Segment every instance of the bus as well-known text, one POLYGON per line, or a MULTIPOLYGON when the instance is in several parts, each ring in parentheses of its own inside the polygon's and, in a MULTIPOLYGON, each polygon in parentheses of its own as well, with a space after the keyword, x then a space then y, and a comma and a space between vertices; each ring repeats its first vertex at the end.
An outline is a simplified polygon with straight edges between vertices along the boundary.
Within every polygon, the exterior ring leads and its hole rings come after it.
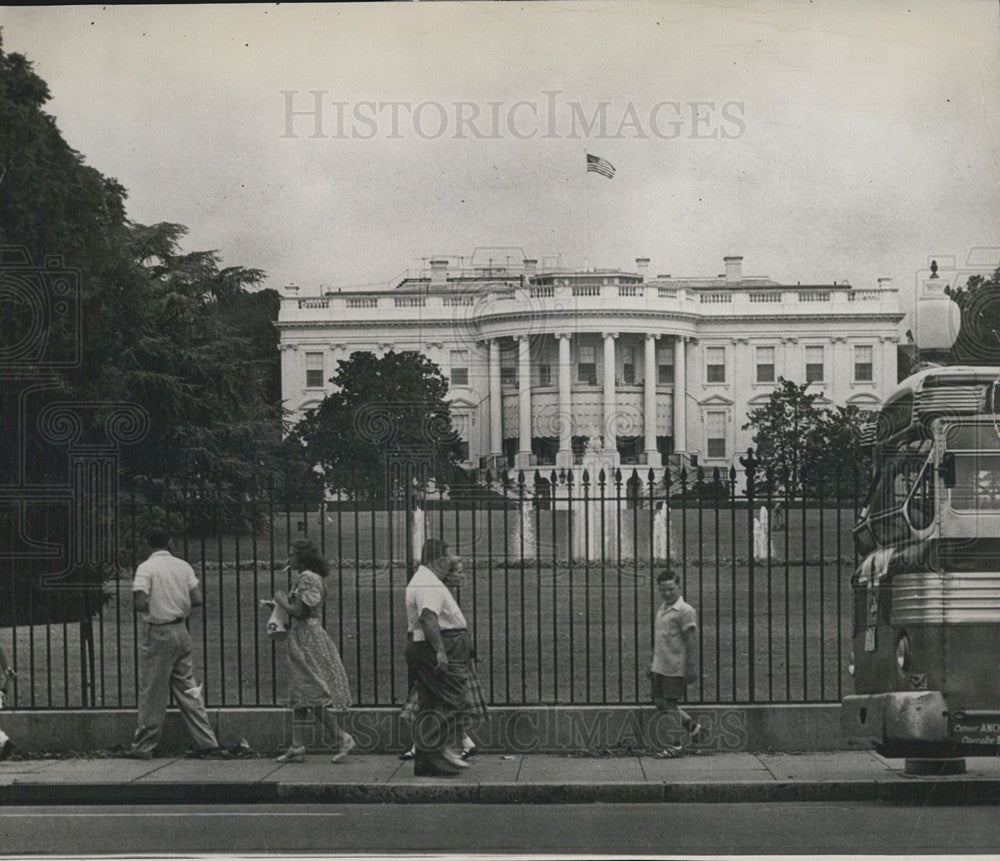
POLYGON ((842 700, 841 723, 849 740, 872 744, 886 757, 925 758, 1000 754, 1000 418, 1000 368, 932 365, 910 376, 886 399, 874 422, 871 483, 853 532, 858 563, 851 580, 853 603, 851 672, 855 691, 842 700))

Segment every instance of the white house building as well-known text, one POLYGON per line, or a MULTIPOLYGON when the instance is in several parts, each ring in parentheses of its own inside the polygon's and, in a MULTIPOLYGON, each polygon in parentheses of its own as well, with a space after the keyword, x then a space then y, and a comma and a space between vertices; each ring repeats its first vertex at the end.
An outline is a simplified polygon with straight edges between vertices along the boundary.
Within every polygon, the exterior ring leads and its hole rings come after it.
POLYGON ((782 285, 765 277, 743 275, 741 257, 725 257, 725 274, 706 279, 648 275, 649 259, 637 258, 635 272, 538 267, 535 260, 525 259, 514 266, 463 266, 458 259, 431 259, 426 269, 412 270, 384 289, 348 288, 305 295, 298 287, 286 287, 279 316, 283 399, 296 418, 328 395, 337 361, 356 351, 418 351, 437 364, 450 382, 453 424, 465 443, 467 467, 565 467, 577 462, 588 442, 617 463, 662 466, 670 455, 686 455, 706 467, 729 467, 750 444, 751 433, 742 429, 749 411, 766 399, 780 376, 799 382, 809 381, 826 402, 875 409, 896 383, 896 347, 903 315, 890 278, 879 279, 877 288, 857 289, 846 283, 782 285))

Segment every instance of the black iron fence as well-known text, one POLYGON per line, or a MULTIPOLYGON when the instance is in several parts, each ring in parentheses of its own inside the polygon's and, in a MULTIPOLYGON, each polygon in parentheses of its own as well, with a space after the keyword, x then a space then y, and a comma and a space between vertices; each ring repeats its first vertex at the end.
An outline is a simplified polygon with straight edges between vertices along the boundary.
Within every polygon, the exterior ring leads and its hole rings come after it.
POLYGON ((698 611, 699 682, 689 688, 688 700, 703 703, 782 703, 838 701, 845 689, 850 641, 849 580, 855 561, 851 538, 859 482, 834 476, 813 495, 790 496, 751 459, 728 471, 579 468, 483 477, 478 485, 463 490, 415 491, 382 501, 329 499, 317 487, 289 499, 264 486, 255 495, 216 487, 137 483, 122 494, 118 513, 123 565, 111 575, 83 621, 14 625, 3 640, 20 673, 7 704, 15 708, 128 707, 135 705, 141 636, 131 601, 131 572, 145 553, 138 538, 152 519, 172 524, 174 552, 191 562, 203 586, 205 604, 189 623, 196 643, 196 671, 209 706, 277 705, 283 692, 283 647, 267 640, 260 600, 289 585, 283 569, 291 541, 304 536, 314 539, 331 563, 324 623, 340 650, 359 706, 401 703, 406 695, 404 588, 422 537, 442 537, 465 562, 466 582, 459 597, 474 639, 483 689, 492 704, 630 704, 649 701, 647 676, 656 607, 655 573, 668 564, 681 574, 685 599, 698 611))

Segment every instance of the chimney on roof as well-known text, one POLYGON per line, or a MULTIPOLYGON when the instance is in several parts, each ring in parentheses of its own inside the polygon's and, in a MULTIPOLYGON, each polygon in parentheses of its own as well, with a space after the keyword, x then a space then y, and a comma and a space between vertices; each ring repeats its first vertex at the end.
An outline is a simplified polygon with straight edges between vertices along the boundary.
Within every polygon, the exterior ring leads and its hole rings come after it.
POLYGON ((888 290, 892 288, 892 277, 880 277, 876 280, 878 281, 879 289, 884 290, 888 290))
POLYGON ((286 285, 284 289, 291 295, 297 295, 299 290, 299 285, 290 284, 286 285))
POLYGON ((637 273, 642 279, 645 283, 650 262, 650 258, 646 257, 638 257, 636 260, 637 273))
POLYGON ((526 280, 529 280, 537 275, 537 259, 531 258, 525 258, 523 261, 523 273, 526 280))
POLYGON ((447 284, 447 277, 448 261, 445 259, 430 259, 431 274, 430 283, 432 287, 443 286, 447 284))
POLYGON ((739 284, 742 279, 742 256, 724 256, 725 268, 725 277, 727 285, 739 284))

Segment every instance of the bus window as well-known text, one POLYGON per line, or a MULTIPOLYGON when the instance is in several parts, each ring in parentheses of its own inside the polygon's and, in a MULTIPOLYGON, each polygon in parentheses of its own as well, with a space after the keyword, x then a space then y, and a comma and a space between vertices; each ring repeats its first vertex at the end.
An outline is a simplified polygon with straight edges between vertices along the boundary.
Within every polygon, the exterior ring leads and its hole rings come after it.
POLYGON ((923 440, 918 444, 901 451, 887 461, 872 495, 871 506, 871 515, 875 516, 902 508, 919 480, 927 462, 931 444, 931 440, 923 440))
POLYGON ((931 463, 925 463, 917 483, 907 504, 907 515, 912 527, 917 530, 924 530, 932 524, 935 515, 934 506, 934 484, 932 479, 933 473, 931 463))
POLYGON ((946 434, 946 447, 955 455, 955 487, 950 489, 949 500, 951 507, 957 511, 1000 511, 1000 438, 993 424, 957 424, 948 428, 946 434))
POLYGON ((1000 511, 1000 452, 955 452, 956 486, 950 490, 950 503, 952 508, 958 511, 1000 511))
POLYGON ((869 518, 872 531, 878 544, 883 546, 907 540, 911 537, 912 530, 923 530, 930 525, 934 517, 931 474, 928 453, 931 444, 929 439, 897 452, 886 463, 873 497, 869 518))

